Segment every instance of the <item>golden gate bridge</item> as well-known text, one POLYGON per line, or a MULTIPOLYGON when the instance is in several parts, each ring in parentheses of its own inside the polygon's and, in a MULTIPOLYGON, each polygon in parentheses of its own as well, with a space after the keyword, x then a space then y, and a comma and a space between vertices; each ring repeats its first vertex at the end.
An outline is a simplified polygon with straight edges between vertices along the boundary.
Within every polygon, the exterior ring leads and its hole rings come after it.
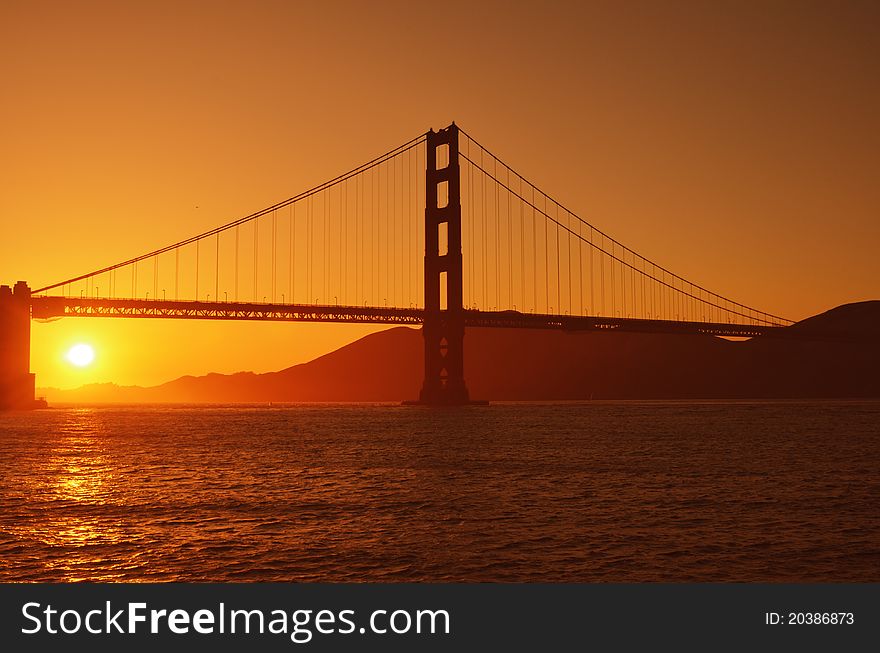
POLYGON ((465 327, 607 330, 742 337, 788 336, 791 321, 722 296, 678 275, 622 244, 551 197, 453 123, 448 128, 425 133, 335 178, 271 206, 159 249, 77 276, 31 290, 25 282, 0 288, 0 407, 34 404, 34 375, 29 371, 30 320, 72 317, 161 318, 372 323, 422 325, 425 347, 425 376, 418 403, 448 405, 469 403, 463 361, 465 327))

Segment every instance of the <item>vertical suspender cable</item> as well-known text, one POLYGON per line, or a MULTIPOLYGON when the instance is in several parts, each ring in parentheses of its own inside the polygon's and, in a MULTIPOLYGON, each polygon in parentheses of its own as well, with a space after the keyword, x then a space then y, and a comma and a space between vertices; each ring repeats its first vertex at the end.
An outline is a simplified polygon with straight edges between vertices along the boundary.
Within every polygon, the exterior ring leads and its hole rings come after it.
MULTIPOLYGON (((511 204, 512 200, 510 193, 506 193, 507 205, 508 242, 508 275, 509 283, 508 308, 512 308, 514 303, 513 294, 513 263, 512 220, 512 208, 511 204)), ((506 165, 507 175, 507 186, 510 187, 510 169, 506 165)))
POLYGON ((288 261, 289 267, 289 283, 288 300, 290 304, 295 304, 295 253, 294 244, 295 222, 295 203, 291 203, 288 208, 289 242, 289 257, 288 261))
POLYGON ((239 302, 239 244, 240 242, 239 225, 235 225, 235 254, 234 261, 235 259, 234 280, 234 293, 235 301, 239 302))
POLYGON ((258 227, 259 219, 254 220, 254 244, 253 267, 253 302, 259 302, 258 287, 258 252, 259 234, 258 227))

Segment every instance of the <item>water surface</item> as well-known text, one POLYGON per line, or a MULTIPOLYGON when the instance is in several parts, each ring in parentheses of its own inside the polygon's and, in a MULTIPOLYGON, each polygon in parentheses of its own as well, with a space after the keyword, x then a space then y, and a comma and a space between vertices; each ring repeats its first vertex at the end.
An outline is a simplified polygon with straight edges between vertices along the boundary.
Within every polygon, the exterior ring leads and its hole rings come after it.
POLYGON ((370 405, 65 407, 29 413, 0 413, 0 581, 880 581, 880 402, 594 402, 577 404, 513 404, 445 410, 370 405))

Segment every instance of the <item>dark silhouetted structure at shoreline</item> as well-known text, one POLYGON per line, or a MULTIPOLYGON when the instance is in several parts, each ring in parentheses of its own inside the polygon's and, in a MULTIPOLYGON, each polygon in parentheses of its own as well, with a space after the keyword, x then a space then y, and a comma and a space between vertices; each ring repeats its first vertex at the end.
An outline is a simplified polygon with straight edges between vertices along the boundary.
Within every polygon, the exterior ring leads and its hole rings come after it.
POLYGON ((31 317, 30 290, 25 282, 19 280, 12 289, 7 285, 0 286, 0 410, 17 409, 28 409, 45 406, 45 401, 35 399, 35 375, 30 372, 30 321, 31 317))

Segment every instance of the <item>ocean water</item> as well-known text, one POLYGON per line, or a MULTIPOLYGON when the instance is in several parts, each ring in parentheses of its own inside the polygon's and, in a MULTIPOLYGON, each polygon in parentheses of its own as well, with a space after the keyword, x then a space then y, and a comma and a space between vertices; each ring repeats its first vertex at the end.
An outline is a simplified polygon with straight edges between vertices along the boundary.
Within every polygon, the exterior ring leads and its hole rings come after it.
POLYGON ((371 405, 62 407, 29 413, 0 413, 0 581, 806 581, 880 581, 880 402, 591 402, 574 404, 506 404, 450 410, 371 405))

